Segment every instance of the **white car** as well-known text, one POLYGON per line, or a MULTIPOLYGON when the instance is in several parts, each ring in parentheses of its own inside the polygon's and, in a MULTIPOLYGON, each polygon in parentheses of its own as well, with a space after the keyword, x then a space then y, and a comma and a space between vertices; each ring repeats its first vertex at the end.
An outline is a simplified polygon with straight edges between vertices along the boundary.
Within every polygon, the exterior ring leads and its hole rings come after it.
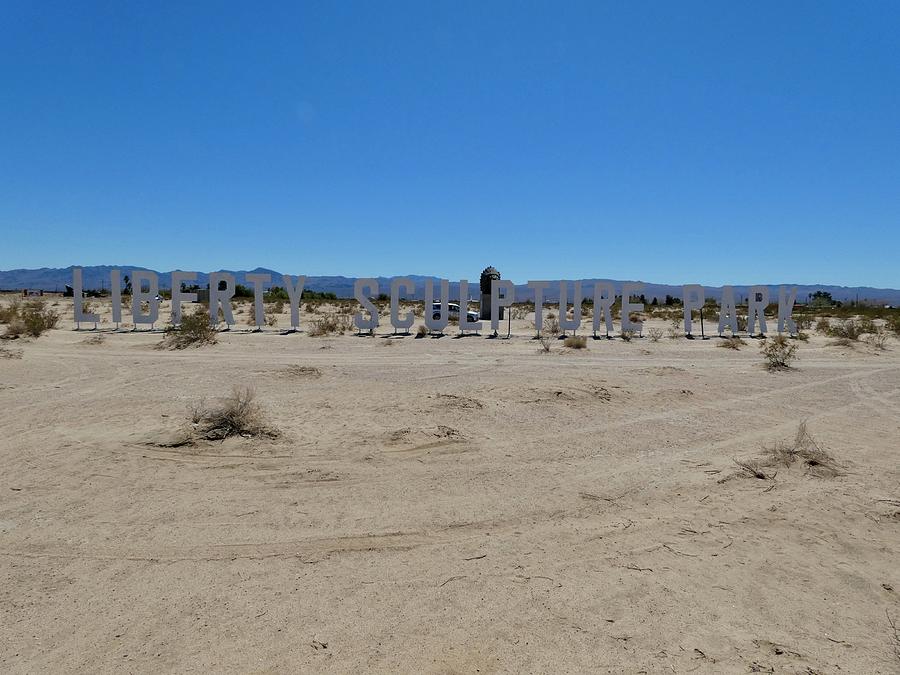
MULTIPOLYGON (((449 318, 459 320, 460 310, 460 305, 456 303, 448 303, 448 312, 449 318)), ((432 312, 433 320, 440 320, 441 302, 434 302, 432 305, 432 312)), ((478 313, 473 311, 467 310, 466 312, 468 322, 476 322, 480 319, 478 313)))

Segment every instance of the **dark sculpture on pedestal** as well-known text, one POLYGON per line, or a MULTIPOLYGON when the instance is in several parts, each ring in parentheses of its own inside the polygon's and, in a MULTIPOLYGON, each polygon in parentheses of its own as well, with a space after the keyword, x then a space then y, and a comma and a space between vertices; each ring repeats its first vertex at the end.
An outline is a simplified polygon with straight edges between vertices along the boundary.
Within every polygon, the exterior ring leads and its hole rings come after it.
MULTIPOLYGON (((480 320, 490 320, 491 316, 491 284, 493 280, 499 280, 501 277, 500 273, 493 267, 489 266, 482 271, 480 279, 480 289, 481 293, 480 312, 480 320)), ((501 306, 500 311, 500 318, 503 319, 503 309, 501 306)))

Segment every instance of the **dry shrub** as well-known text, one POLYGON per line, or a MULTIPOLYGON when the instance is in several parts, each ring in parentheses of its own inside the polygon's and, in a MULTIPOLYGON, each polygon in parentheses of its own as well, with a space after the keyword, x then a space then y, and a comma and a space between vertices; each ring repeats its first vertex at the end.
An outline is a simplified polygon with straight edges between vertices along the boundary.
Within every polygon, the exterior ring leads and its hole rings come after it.
POLYGON ((559 335, 560 329, 559 321, 555 314, 549 313, 547 317, 544 322, 544 332, 554 336, 559 335))
POLYGON ((856 342, 848 338, 839 338, 828 341, 825 346, 834 347, 840 347, 855 348, 856 342))
POLYGON ((798 348, 796 344, 783 335, 778 335, 769 339, 764 339, 760 346, 760 352, 764 359, 766 368, 771 371, 790 369, 793 361, 798 358, 796 353, 798 348))
POLYGON ((634 335, 634 331, 630 330, 625 331, 621 331, 620 336, 623 341, 629 342, 633 339, 634 335))
POLYGON ((888 612, 888 610, 885 610, 889 626, 890 626, 892 634, 891 636, 894 655, 899 663, 900 661, 900 630, 894 620, 888 612))
POLYGON ((769 457, 769 465, 791 467, 797 460, 802 460, 806 472, 810 475, 822 478, 829 478, 837 476, 841 473, 836 462, 812 437, 808 431, 806 421, 800 423, 794 439, 792 443, 779 442, 767 450, 769 457))
POLYGON ((584 336, 574 336, 567 336, 564 341, 564 346, 569 348, 576 349, 585 349, 587 346, 587 338, 584 336))
POLYGON ((260 407, 255 400, 255 391, 249 387, 235 387, 231 395, 222 400, 219 406, 209 408, 203 400, 190 408, 190 421, 195 435, 207 440, 222 440, 231 436, 276 438, 280 433, 266 423, 260 407))
POLYGON ((719 481, 720 483, 739 476, 752 477, 763 480, 774 480, 778 468, 790 468, 800 461, 806 475, 817 478, 831 478, 841 475, 840 467, 831 455, 826 452, 809 434, 805 422, 801 422, 793 440, 789 442, 777 442, 773 447, 764 447, 762 456, 754 459, 746 460, 733 460, 743 473, 734 474, 719 481))
POLYGON ((291 365, 283 371, 288 375, 305 378, 317 378, 321 377, 321 372, 317 367, 298 365, 291 365))
POLYGON ((681 318, 676 317, 671 319, 670 326, 667 330, 667 334, 670 339, 677 339, 682 336, 682 332, 683 324, 681 318))
POLYGON ((873 334, 878 332, 878 328, 873 319, 867 316, 863 316, 858 320, 857 325, 861 333, 866 334, 873 334))
POLYGON ((762 480, 773 480, 776 474, 777 473, 767 474, 761 464, 758 460, 742 460, 734 459, 735 464, 750 477, 762 480))
POLYGON ((886 329, 891 332, 895 333, 895 336, 900 337, 900 315, 895 314, 889 318, 886 325, 886 329))
POLYGON ((548 353, 551 351, 551 347, 553 339, 552 337, 545 333, 539 334, 539 340, 541 347, 541 353, 548 353))
POLYGON ((156 346, 161 349, 184 349, 190 347, 198 347, 217 343, 216 330, 211 324, 208 314, 200 309, 191 314, 183 314, 180 326, 170 326, 166 328, 164 339, 156 346))
POLYGON ((820 333, 827 335, 830 334, 831 328, 831 324, 829 319, 825 317, 821 317, 817 322, 815 326, 815 330, 820 333))
POLYGON ((805 332, 801 331, 798 330, 798 332, 796 336, 797 339, 803 342, 808 342, 810 338, 809 334, 805 332))
POLYGON ((662 337, 663 337, 664 333, 662 329, 658 328, 650 328, 647 332, 648 336, 652 342, 659 342, 662 337))
POLYGON ((886 344, 888 337, 887 332, 882 329, 876 329, 876 331, 866 336, 865 342, 870 346, 878 350, 886 350, 886 344))
POLYGON ((48 308, 43 299, 33 299, 21 304, 17 302, 12 303, 7 309, 4 315, 7 325, 6 331, 3 337, 9 339, 14 339, 24 335, 37 338, 45 331, 56 327, 60 317, 55 310, 48 308))
POLYGON ((429 332, 428 328, 423 324, 419 326, 417 330, 416 335, 416 336, 420 338, 427 336, 429 332))
MULTIPOLYGON (((281 311, 274 304, 264 304, 264 310, 263 324, 272 327, 277 326, 277 318, 281 311)), ((250 304, 250 309, 248 313, 247 325, 253 326, 257 326, 256 315, 256 304, 254 302, 250 304)), ((282 308, 283 310, 283 302, 279 301, 282 308)))
POLYGON ((311 337, 317 337, 335 334, 339 335, 351 330, 353 326, 352 317, 347 314, 329 313, 322 317, 315 319, 312 323, 308 333, 311 337))
POLYGON ((743 346, 747 344, 745 340, 737 336, 732 336, 722 340, 717 346, 723 348, 735 350, 739 350, 741 346, 743 346))
POLYGON ((867 322, 858 322, 852 319, 847 319, 831 326, 827 332, 828 335, 835 338, 857 341, 862 334, 868 332, 874 332, 874 325, 869 319, 867 322))

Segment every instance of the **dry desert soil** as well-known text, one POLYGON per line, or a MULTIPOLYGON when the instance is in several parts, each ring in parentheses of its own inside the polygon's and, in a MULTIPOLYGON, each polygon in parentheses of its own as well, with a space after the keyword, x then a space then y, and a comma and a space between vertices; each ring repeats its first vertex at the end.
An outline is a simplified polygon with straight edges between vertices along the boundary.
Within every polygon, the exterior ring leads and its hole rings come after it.
POLYGON ((791 371, 765 371, 754 339, 737 351, 717 348, 718 340, 588 340, 586 349, 567 349, 557 340, 545 354, 524 320, 513 323, 514 339, 394 336, 384 327, 373 337, 253 333, 240 326, 207 347, 159 350, 160 332, 113 332, 107 318, 99 331, 74 331, 67 302, 59 299, 60 326, 37 339, 0 341, 0 671, 5 673, 234 672, 325 672, 898 673, 900 663, 900 569, 900 341, 892 337, 884 351, 866 345, 830 346, 823 335, 799 344, 799 360, 791 371), (236 386, 253 387, 260 410, 278 436, 252 435, 216 440, 198 438, 188 412, 202 400, 213 406, 236 386), (822 461, 790 452, 803 421, 822 461), (770 462, 776 444, 795 461, 770 462), (759 479, 734 461, 758 461, 759 479))

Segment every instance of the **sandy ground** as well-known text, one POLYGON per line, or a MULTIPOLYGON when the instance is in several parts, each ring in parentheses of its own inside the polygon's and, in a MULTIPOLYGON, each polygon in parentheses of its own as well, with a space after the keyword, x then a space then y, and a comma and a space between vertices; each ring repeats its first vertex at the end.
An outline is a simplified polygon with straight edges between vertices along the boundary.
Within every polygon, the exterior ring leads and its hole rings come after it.
POLYGON ((575 672, 898 673, 889 616, 900 622, 900 342, 892 338, 887 349, 829 347, 820 335, 802 345, 795 371, 765 372, 754 340, 738 351, 717 348, 718 340, 589 340, 587 349, 541 351, 524 322, 516 322, 514 339, 389 337, 387 327, 374 337, 223 333, 215 346, 179 351, 154 350, 160 333, 75 333, 64 301, 61 327, 34 341, 6 342, 0 364, 0 580, 0 672, 575 672), (223 396, 235 385, 252 385, 270 422, 283 432, 275 441, 250 438, 166 448, 195 401, 223 396), (838 478, 815 478, 801 463, 778 469, 773 481, 735 475, 737 460, 760 456, 763 446, 792 439, 800 421, 842 467, 838 478))

